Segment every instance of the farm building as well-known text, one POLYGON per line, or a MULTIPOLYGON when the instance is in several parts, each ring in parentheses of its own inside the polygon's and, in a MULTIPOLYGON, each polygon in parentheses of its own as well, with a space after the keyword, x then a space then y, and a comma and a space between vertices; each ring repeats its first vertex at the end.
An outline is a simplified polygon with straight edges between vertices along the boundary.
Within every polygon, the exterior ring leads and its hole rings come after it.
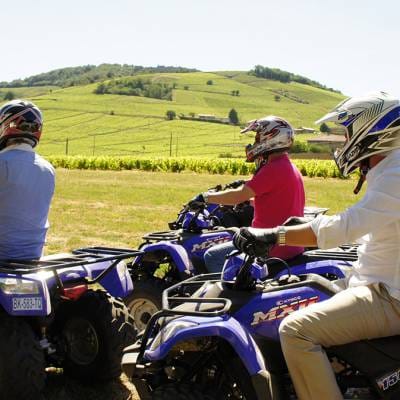
POLYGON ((316 133, 316 130, 313 128, 304 127, 294 128, 295 134, 311 134, 316 133))
POLYGON ((318 145, 326 145, 330 147, 330 148, 334 150, 338 147, 340 147, 344 144, 345 138, 343 135, 328 134, 330 135, 319 135, 314 138, 310 139, 307 140, 307 143, 311 145, 311 144, 318 145))

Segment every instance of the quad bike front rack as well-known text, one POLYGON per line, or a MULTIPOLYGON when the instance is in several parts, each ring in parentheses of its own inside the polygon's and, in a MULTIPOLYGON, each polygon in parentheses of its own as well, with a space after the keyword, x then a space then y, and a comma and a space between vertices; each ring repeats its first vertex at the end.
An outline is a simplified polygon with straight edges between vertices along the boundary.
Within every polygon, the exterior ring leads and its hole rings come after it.
POLYGON ((149 320, 141 338, 139 354, 138 355, 138 364, 142 363, 147 344, 153 333, 157 323, 161 318, 168 317, 190 316, 201 317, 217 317, 225 314, 230 310, 232 303, 230 299, 224 298, 211 298, 171 296, 172 291, 182 293, 187 287, 192 293, 203 284, 207 282, 212 283, 220 281, 221 273, 210 273, 195 276, 178 283, 164 290, 162 298, 163 309, 152 315, 149 320), (200 305, 203 304, 213 304, 217 307, 211 311, 192 311, 176 309, 177 303, 192 303, 200 305), (170 305, 173 300, 173 306, 170 305))

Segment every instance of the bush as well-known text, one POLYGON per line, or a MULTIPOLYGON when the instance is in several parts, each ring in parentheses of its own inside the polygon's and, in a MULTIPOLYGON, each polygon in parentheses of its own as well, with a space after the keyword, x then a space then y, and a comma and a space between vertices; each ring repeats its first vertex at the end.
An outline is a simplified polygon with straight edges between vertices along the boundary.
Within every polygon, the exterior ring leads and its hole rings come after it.
MULTIPOLYGON (((130 170, 135 169, 147 171, 161 171, 180 172, 185 170, 200 173, 222 174, 224 173, 231 174, 248 175, 254 173, 255 168, 255 164, 246 162, 241 159, 203 159, 191 158, 187 159, 183 158, 136 158, 128 156, 120 157, 111 157, 107 156, 93 157, 71 156, 51 156, 47 158, 56 168, 79 169, 120 170, 130 170)), ((315 177, 313 176, 324 177, 342 178, 333 160, 301 160, 295 159, 293 162, 304 176, 315 177)))
POLYGON ((239 119, 237 111, 235 109, 231 109, 229 112, 228 117, 230 122, 235 125, 239 123, 239 119))
POLYGON ((322 123, 320 126, 320 132, 325 133, 329 133, 330 131, 330 129, 326 123, 322 123))
POLYGON ((13 100, 17 96, 15 96, 14 92, 10 91, 7 91, 4 96, 4 100, 9 101, 13 100))
POLYGON ((176 118, 176 112, 172 110, 168 110, 166 113, 166 116, 168 120, 172 120, 176 118))

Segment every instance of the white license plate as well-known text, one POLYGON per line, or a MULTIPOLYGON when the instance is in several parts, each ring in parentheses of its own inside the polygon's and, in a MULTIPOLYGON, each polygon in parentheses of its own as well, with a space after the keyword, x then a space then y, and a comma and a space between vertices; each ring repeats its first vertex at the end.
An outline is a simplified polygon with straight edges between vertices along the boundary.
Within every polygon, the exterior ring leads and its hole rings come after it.
POLYGON ((42 310, 43 306, 42 305, 42 298, 38 297, 22 297, 18 298, 13 298, 12 302, 13 304, 12 305, 13 311, 24 310, 42 310))

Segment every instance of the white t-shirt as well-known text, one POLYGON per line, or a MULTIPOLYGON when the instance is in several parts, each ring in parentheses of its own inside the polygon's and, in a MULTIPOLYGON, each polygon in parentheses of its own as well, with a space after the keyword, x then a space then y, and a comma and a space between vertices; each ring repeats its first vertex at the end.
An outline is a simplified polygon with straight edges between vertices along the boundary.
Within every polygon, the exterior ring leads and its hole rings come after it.
POLYGON ((323 249, 335 247, 345 243, 361 243, 358 249, 358 260, 354 265, 354 270, 349 281, 349 286, 357 286, 380 282, 384 283, 393 297, 400 299, 400 150, 394 150, 385 158, 369 171, 366 178, 368 185, 365 195, 360 201, 342 213, 334 216, 320 216, 311 223, 311 227, 317 237, 319 247, 323 249))

